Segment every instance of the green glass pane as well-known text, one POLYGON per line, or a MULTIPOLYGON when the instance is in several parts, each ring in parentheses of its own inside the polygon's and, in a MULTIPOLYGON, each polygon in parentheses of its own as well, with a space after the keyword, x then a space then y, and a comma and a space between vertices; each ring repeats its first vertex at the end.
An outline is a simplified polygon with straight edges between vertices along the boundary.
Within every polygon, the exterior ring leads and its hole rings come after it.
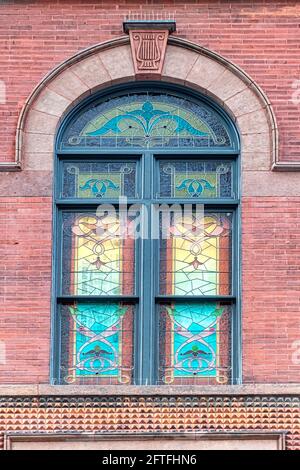
POLYGON ((160 188, 159 197, 186 199, 194 199, 227 198, 234 197, 232 186, 232 177, 233 167, 231 162, 202 160, 181 160, 179 161, 160 161, 159 165, 160 175, 160 188))
POLYGON ((231 310, 230 306, 212 302, 205 302, 201 303, 180 303, 161 306, 160 321, 160 343, 161 347, 160 354, 160 380, 164 383, 188 383, 192 380, 196 382, 203 380, 207 383, 227 383, 230 378, 230 328, 231 310))
POLYGON ((214 109, 203 103, 165 93, 149 93, 141 92, 113 98, 108 101, 96 103, 87 107, 70 122, 63 134, 60 145, 61 150, 76 148, 104 148, 127 147, 159 148, 172 147, 176 148, 193 147, 232 147, 233 145, 225 120, 214 109))
POLYGON ((71 198, 87 198, 110 199, 116 199, 122 196, 132 198, 136 197, 136 162, 129 161, 117 162, 107 162, 102 160, 98 162, 63 162, 63 180, 62 197, 71 198))
POLYGON ((120 303, 110 303, 76 303, 72 305, 62 305, 60 309, 62 329, 61 352, 61 371, 62 383, 101 383, 105 384, 116 383, 130 383, 132 375, 132 354, 133 306, 120 303))

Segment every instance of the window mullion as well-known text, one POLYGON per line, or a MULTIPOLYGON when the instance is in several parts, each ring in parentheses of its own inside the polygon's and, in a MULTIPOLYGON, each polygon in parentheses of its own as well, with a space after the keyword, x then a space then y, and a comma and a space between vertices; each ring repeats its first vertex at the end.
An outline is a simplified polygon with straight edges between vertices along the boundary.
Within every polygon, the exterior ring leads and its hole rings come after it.
POLYGON ((153 187, 153 157, 150 153, 145 152, 143 163, 143 191, 142 220, 145 224, 143 228, 143 235, 141 240, 140 271, 140 275, 142 280, 141 287, 141 297, 138 321, 138 331, 139 337, 137 340, 137 350, 138 354, 137 363, 137 383, 146 385, 153 384, 155 372, 154 361, 154 346, 155 324, 155 317, 154 312, 155 308, 154 299, 155 295, 154 290, 154 252, 153 241, 151 238, 151 226, 152 222, 151 218, 152 207, 151 202, 153 187))

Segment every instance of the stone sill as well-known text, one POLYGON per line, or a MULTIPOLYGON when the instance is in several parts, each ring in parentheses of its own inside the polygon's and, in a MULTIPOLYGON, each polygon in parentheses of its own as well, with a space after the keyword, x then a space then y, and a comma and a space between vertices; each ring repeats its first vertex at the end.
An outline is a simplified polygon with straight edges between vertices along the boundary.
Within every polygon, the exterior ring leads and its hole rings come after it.
POLYGON ((140 386, 108 385, 106 386, 64 385, 27 384, 29 385, 0 385, 0 396, 156 396, 207 396, 230 395, 295 395, 300 396, 300 384, 262 384, 240 385, 198 386, 185 385, 173 386, 140 386))

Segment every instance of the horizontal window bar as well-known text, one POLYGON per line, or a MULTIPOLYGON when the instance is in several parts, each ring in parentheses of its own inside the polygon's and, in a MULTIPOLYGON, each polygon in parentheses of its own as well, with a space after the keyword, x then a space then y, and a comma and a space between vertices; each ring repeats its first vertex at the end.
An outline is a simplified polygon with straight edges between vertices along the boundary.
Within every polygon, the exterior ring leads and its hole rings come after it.
POLYGON ((76 301, 87 301, 94 302, 92 301, 98 302, 96 301, 109 302, 115 302, 119 301, 124 302, 133 302, 135 303, 139 301, 139 296, 133 295, 112 295, 108 296, 88 295, 62 295, 57 297, 57 301, 62 303, 66 303, 76 301))
POLYGON ((214 301, 224 302, 225 301, 234 302, 236 301, 236 297, 232 295, 221 295, 213 296, 209 295, 205 296, 206 295, 198 296, 193 296, 185 295, 187 296, 173 295, 159 295, 155 297, 156 301, 160 303, 165 302, 193 302, 214 301))
POLYGON ((194 205, 201 204, 207 206, 223 206, 234 207, 240 204, 238 199, 215 199, 187 198, 183 199, 171 198, 164 198, 162 197, 158 199, 154 199, 149 201, 153 204, 166 204, 173 205, 171 204, 188 205, 194 205))
POLYGON ((143 153, 142 154, 141 150, 120 151, 120 149, 114 151, 108 150, 84 150, 80 150, 64 151, 58 151, 56 156, 60 159, 67 159, 65 160, 74 159, 76 160, 81 159, 86 160, 86 155, 91 155, 93 160, 94 159, 98 160, 97 155, 102 160, 103 158, 122 159, 124 156, 127 160, 128 157, 134 157, 134 159, 138 159, 142 157, 143 153))
POLYGON ((176 147, 162 150, 153 148, 145 149, 141 152, 141 148, 134 147, 126 150, 120 147, 113 150, 108 148, 84 149, 86 148, 77 149, 63 150, 57 149, 56 151, 58 158, 72 158, 72 154, 75 158, 79 155, 83 156, 90 155, 98 155, 101 157, 111 155, 111 156, 134 155, 152 154, 156 157, 163 158, 167 158, 171 155, 181 157, 187 155, 190 157, 197 156, 213 155, 216 157, 221 155, 225 157, 228 156, 235 156, 239 155, 240 151, 232 148, 227 149, 214 147, 210 149, 206 148, 196 150, 193 148, 190 150, 176 147))
MULTIPOLYGON (((120 204, 119 200, 113 199, 114 200, 108 199, 77 199, 56 199, 55 204, 61 208, 65 207, 72 208, 79 208, 83 206, 94 208, 99 206, 100 204, 117 206, 120 204)), ((135 204, 142 204, 144 200, 136 199, 127 199, 127 206, 135 204)))
POLYGON ((212 160, 219 159, 221 157, 225 159, 230 159, 235 160, 237 156, 241 153, 237 150, 228 149, 230 150, 215 150, 209 151, 206 149, 195 152, 195 150, 187 151, 186 150, 182 151, 166 150, 162 153, 157 152, 153 151, 153 155, 155 159, 163 159, 161 160, 168 159, 174 157, 174 159, 178 159, 182 160, 186 158, 193 159, 199 159, 201 160, 207 157, 212 160))
MULTIPOLYGON (((234 207, 238 206, 240 201, 237 199, 202 199, 200 198, 196 200, 194 199, 169 199, 161 198, 159 199, 127 199, 127 205, 138 204, 153 204, 167 204, 171 205, 175 204, 184 205, 191 205, 202 204, 209 207, 234 207)), ((60 198, 55 200, 56 205, 61 206, 98 206, 101 204, 105 204, 118 205, 120 200, 114 199, 73 199, 62 199, 60 198)))

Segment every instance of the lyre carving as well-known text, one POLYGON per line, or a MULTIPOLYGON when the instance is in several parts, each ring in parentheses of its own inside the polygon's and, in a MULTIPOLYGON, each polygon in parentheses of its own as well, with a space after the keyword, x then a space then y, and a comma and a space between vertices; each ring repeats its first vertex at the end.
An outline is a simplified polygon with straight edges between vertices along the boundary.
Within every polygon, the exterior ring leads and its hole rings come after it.
POLYGON ((136 60, 138 61, 140 70, 156 70, 159 68, 159 64, 161 57, 161 53, 160 46, 159 42, 164 41, 164 34, 150 33, 141 33, 143 34, 136 33, 133 38, 136 41, 138 41, 138 45, 136 53, 136 60))
POLYGON ((154 74, 161 74, 169 31, 158 31, 154 30, 148 31, 143 30, 139 31, 134 30, 129 32, 130 36, 133 59, 135 67, 135 72, 137 75, 154 74))

